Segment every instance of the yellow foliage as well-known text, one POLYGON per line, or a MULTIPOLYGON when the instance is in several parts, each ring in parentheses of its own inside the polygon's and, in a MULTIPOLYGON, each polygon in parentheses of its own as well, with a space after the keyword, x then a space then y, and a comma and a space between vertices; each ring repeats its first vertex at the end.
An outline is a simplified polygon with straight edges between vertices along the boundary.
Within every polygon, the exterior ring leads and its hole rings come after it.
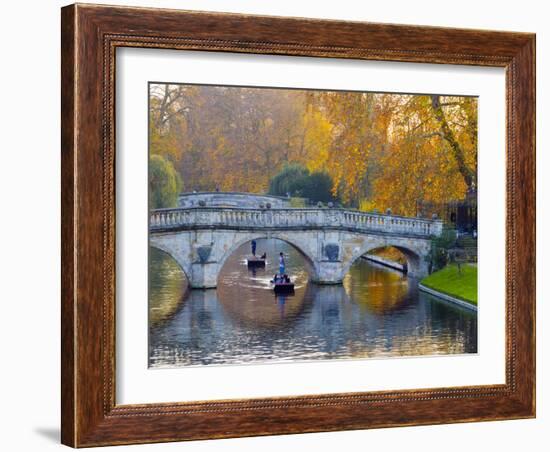
POLYGON ((360 199, 359 204, 359 210, 362 211, 366 212, 370 212, 377 208, 376 204, 374 201, 365 199, 360 199))
MULTIPOLYGON (((181 175, 185 191, 219 189, 225 191, 266 192, 270 180, 287 163, 299 163, 312 172, 324 170, 333 178, 333 194, 344 204, 367 210, 391 208, 395 214, 415 215, 417 201, 442 202, 464 198, 467 188, 455 151, 442 132, 441 125, 434 113, 431 96, 230 87, 196 86, 191 87, 159 84, 151 86, 150 109, 150 152, 161 156, 172 162, 181 175)), ((438 96, 453 137, 467 168, 475 174, 477 170, 477 98, 438 96)))

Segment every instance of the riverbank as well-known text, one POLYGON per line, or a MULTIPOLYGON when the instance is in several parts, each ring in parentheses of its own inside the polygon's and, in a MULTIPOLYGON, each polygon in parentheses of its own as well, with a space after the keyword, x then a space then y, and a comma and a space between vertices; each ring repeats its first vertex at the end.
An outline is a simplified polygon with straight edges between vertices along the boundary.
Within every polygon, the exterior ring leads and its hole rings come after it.
POLYGON ((431 290, 424 290, 431 293, 437 292, 446 296, 441 298, 453 300, 453 298, 461 302, 457 304, 466 303, 473 307, 477 307, 477 265, 473 264, 462 264, 460 273, 459 273, 457 264, 453 264, 433 273, 421 281, 419 287, 422 290, 426 288, 431 290))

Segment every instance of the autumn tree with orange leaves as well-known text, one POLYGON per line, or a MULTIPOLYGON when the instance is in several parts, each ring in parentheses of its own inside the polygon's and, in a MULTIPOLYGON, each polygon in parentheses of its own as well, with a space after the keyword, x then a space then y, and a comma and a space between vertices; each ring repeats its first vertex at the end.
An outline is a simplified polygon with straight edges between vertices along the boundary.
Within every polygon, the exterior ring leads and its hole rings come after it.
POLYGON ((328 173, 332 179, 332 194, 342 205, 367 210, 391 208, 395 214, 415 215, 418 201, 438 203, 461 199, 477 185, 477 98, 471 97, 282 89, 188 85, 150 84, 150 156, 158 155, 171 164, 180 175, 184 191, 215 190, 266 193, 271 180, 288 164, 299 164, 312 173, 328 173))

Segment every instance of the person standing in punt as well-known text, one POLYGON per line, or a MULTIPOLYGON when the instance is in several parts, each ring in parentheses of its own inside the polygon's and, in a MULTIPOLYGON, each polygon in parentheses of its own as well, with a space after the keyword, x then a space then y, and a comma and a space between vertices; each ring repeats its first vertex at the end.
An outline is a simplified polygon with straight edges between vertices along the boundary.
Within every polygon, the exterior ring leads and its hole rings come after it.
POLYGON ((255 240, 252 240, 251 244, 251 248, 252 254, 255 258, 256 255, 256 248, 257 244, 255 240))
POLYGON ((284 275, 285 271, 285 262, 283 254, 283 252, 280 252, 279 257, 279 273, 280 275, 284 275))

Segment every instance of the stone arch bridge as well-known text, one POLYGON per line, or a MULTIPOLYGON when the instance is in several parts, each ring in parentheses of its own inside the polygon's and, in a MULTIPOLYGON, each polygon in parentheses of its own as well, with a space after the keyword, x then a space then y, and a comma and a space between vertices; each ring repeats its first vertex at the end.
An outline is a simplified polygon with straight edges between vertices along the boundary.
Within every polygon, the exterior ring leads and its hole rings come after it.
POLYGON ((294 246, 309 262, 313 270, 312 281, 322 284, 340 284, 354 261, 371 250, 383 247, 392 246, 400 250, 407 258, 409 275, 420 278, 428 273, 428 264, 425 258, 430 251, 432 237, 440 235, 442 230, 442 221, 389 215, 374 214, 342 209, 306 208, 257 209, 253 208, 196 207, 192 208, 159 209, 151 212, 150 221, 150 245, 170 254, 183 270, 192 288, 216 288, 218 275, 226 260, 239 246, 254 239, 265 238, 280 239, 294 246))

